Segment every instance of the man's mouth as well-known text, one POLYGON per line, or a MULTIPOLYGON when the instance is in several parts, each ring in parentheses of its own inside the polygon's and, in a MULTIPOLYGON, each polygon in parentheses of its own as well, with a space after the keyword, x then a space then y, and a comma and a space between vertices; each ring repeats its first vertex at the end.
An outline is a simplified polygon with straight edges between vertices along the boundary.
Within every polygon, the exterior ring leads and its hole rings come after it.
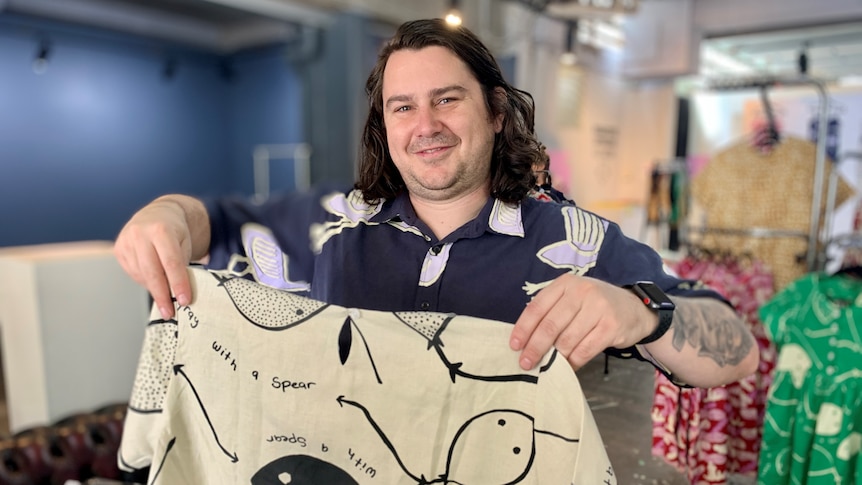
POLYGON ((417 152, 417 154, 422 155, 434 155, 444 151, 448 149, 450 147, 446 146, 442 146, 440 147, 436 147, 424 149, 417 152))

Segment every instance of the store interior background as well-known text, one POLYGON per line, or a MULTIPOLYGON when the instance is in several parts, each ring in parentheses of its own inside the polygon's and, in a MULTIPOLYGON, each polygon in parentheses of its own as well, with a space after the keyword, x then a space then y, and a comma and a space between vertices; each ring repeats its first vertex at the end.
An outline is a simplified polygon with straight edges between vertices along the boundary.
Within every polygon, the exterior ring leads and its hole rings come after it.
MULTIPOLYGON (((709 79, 774 75, 786 79, 800 78, 799 56, 805 52, 808 76, 828 86, 834 112, 842 113, 841 153, 862 150, 862 0, 643 0, 632 2, 476 0, 81 0, 0 0, 0 255, 33 245, 112 240, 134 211, 160 194, 178 192, 199 196, 254 195, 331 182, 349 184, 353 179, 359 138, 365 117, 364 82, 382 42, 406 19, 444 16, 455 2, 465 23, 491 47, 512 84, 533 94, 537 107, 537 133, 550 150, 555 184, 580 205, 619 222, 628 234, 663 249, 663 236, 646 224, 645 207, 652 168, 680 156, 708 158, 715 150, 748 134, 759 102, 759 91, 720 92, 709 89, 709 79), (255 176, 254 152, 271 148, 268 183, 255 176), (300 153, 308 159, 307 173, 294 167, 300 153), (571 46, 576 64, 564 63, 571 46), (617 6, 610 10, 588 4, 617 6)), ((112 380, 128 383, 109 390, 115 401, 129 394, 140 343, 145 293, 125 280, 96 291, 108 300, 116 290, 139 302, 131 310, 111 309, 110 324, 135 330, 118 335, 95 332, 89 345, 111 349, 122 362, 112 362, 112 380)), ((769 90, 785 131, 807 138, 818 104, 817 92, 806 85, 769 90)), ((26 376, 45 402, 41 412, 51 415, 52 402, 65 411, 88 402, 74 388, 53 394, 38 377, 26 376)), ((51 335, 29 335, 40 366, 69 350, 48 352, 51 335)), ((101 312, 89 301, 80 310, 86 318, 65 312, 67 327, 79 329, 101 312)), ((4 366, 10 368, 10 320, 1 320, 4 366)), ((849 203, 835 211, 833 231, 850 228, 849 203)), ((858 185, 862 168, 841 164, 847 182, 858 185)), ((78 372, 82 390, 95 373, 67 365, 67 372, 78 372)), ((73 350, 79 362, 95 354, 79 347, 73 350)), ((36 424, 35 418, 19 421, 18 428, 36 424)), ((0 290, 12 284, 8 275, 0 290)))

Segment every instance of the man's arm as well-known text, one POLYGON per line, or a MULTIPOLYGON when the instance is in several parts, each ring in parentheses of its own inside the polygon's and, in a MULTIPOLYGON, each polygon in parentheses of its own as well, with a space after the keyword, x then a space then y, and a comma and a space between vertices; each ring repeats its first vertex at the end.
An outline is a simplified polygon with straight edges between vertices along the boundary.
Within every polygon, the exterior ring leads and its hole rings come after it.
POLYGON ((675 380, 697 387, 711 387, 738 380, 755 372, 759 361, 758 348, 752 334, 733 309, 723 302, 711 298, 697 297, 670 297, 676 306, 671 327, 663 337, 644 346, 654 359, 674 376, 675 380))
MULTIPOLYGON (((510 341, 511 349, 521 352, 520 361, 522 368, 531 370, 546 352, 555 347, 576 370, 607 348, 623 349, 630 348, 655 331, 659 323, 658 315, 644 304, 633 292, 593 278, 567 274, 559 277, 537 294, 527 306, 515 324, 510 341)), ((699 387, 711 387, 735 381, 754 372, 760 358, 752 334, 732 308, 720 300, 707 297, 672 297, 676 306, 671 326, 662 337, 644 347, 659 364, 680 381, 699 387)))
POLYGON ((203 258, 208 252, 210 241, 210 224, 206 208, 200 200, 184 195, 175 194, 159 197, 135 213, 122 229, 115 241, 114 252, 122 268, 137 282, 147 288, 164 318, 172 318, 174 311, 171 295, 175 295, 178 303, 184 305, 191 302, 191 286, 188 279, 187 266, 191 261, 203 258))

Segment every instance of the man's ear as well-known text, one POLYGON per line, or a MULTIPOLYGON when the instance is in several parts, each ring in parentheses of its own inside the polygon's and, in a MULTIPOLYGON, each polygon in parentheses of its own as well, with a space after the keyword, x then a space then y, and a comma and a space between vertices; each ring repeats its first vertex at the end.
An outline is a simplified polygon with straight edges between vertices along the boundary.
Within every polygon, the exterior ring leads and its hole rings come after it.
POLYGON ((502 129, 506 111, 505 107, 508 99, 505 91, 500 87, 496 87, 494 90, 493 120, 495 133, 499 133, 502 129))

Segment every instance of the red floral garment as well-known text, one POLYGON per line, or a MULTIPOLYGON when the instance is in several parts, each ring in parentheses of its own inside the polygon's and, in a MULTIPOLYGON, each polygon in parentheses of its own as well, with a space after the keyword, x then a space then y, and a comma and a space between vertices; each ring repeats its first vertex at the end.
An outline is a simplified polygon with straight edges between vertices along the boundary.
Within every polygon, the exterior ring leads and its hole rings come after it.
POLYGON ((772 273, 759 261, 740 261, 732 258, 718 259, 701 259, 690 256, 679 262, 670 265, 682 278, 699 280, 713 288, 728 299, 753 332, 760 352, 760 364, 756 373, 739 381, 716 388, 680 388, 656 371, 654 402, 652 409, 653 433, 653 453, 686 474, 691 484, 725 484, 730 473, 756 476, 761 440, 761 433, 768 392, 776 359, 775 348, 767 336, 756 312, 774 294, 772 273))

